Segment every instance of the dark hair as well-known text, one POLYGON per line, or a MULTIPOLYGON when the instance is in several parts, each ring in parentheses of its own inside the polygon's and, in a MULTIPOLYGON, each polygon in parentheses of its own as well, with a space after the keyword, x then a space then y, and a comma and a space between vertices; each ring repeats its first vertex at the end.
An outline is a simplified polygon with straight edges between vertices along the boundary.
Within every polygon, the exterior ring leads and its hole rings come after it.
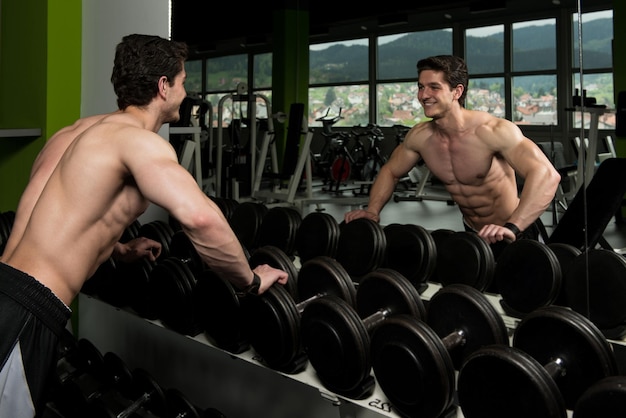
POLYGON ((113 69, 111 79, 117 99, 118 108, 122 110, 131 105, 140 106, 145 106, 155 97, 158 91, 158 81, 160 77, 166 76, 171 86, 176 75, 184 69, 184 63, 188 55, 188 48, 185 43, 172 41, 156 36, 148 35, 132 34, 124 37, 116 48, 113 69))
POLYGON ((463 92, 459 99, 459 103, 464 107, 468 84, 468 71, 465 61, 461 58, 450 55, 438 55, 419 60, 417 64, 418 77, 422 70, 433 70, 443 72, 445 81, 453 88, 460 84, 464 87, 463 92))

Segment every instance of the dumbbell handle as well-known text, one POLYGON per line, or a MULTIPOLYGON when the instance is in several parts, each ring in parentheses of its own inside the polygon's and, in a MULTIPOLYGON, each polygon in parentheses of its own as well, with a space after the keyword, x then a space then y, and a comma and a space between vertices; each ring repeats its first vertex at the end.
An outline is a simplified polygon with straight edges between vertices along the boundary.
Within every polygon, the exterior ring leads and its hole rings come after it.
POLYGON ((371 331, 388 317, 392 314, 391 310, 387 308, 383 308, 365 318, 363 322, 367 330, 371 331))
POLYGON ((553 379, 555 379, 561 376, 565 375, 566 371, 564 363, 562 358, 557 358, 552 360, 548 363, 544 365, 545 369, 553 379))
POLYGON ((442 338, 442 342, 448 351, 455 347, 461 346, 466 342, 465 333, 463 330, 455 330, 455 331, 442 338))
POLYGON ((141 396, 125 409, 118 414, 116 418, 128 418, 138 410, 145 403, 150 400, 151 393, 145 393, 141 396))

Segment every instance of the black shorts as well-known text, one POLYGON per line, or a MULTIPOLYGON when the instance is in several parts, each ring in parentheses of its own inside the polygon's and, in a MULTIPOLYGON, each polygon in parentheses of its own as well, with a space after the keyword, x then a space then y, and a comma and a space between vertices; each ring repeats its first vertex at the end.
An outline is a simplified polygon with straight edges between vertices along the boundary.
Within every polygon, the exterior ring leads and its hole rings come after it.
POLYGON ((5 264, 0 263, 0 413, 0 417, 18 418, 40 416, 45 406, 47 386, 56 366, 58 340, 71 315, 71 310, 46 287, 32 277, 5 264))

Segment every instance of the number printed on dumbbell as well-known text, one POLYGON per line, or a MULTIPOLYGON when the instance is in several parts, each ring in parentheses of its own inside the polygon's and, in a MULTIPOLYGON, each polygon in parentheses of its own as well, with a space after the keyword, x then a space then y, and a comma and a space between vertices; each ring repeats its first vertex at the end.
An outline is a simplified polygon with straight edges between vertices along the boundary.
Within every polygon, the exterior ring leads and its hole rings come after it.
POLYGON ((367 404, 370 406, 380 410, 384 412, 388 412, 388 413, 392 411, 392 405, 388 402, 377 398, 372 400, 367 404))

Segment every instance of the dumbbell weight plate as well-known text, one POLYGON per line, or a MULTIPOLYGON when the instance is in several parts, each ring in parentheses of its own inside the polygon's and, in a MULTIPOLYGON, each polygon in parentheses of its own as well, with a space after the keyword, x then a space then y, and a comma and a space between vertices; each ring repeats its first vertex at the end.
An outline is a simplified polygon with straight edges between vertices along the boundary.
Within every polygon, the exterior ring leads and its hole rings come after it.
POLYGON ((259 232, 258 242, 260 247, 268 245, 273 246, 281 249, 288 257, 293 258, 295 251, 295 246, 296 234, 302 221, 300 213, 294 208, 290 207, 277 206, 269 209, 263 217, 259 232))
POLYGON ((384 268, 378 268, 365 276, 358 286, 356 307, 360 317, 365 318, 377 312, 382 308, 387 309, 394 313, 404 313, 421 318, 426 318, 426 309, 420 296, 414 285, 400 273, 392 269, 384 268))
POLYGON ((243 331, 253 348, 270 368, 288 373, 295 373, 300 365, 297 357, 301 354, 300 323, 300 315, 295 305, 293 298, 282 285, 274 285, 258 297, 247 297, 242 299, 243 331))
POLYGON ((576 404, 573 413, 573 418, 595 418, 599 417, 606 418, 621 418, 626 417, 626 375, 605 377, 594 384, 586 390, 576 404))
POLYGON ((104 355, 104 366, 109 388, 113 388, 129 399, 130 398, 133 390, 133 374, 122 359, 116 354, 112 352, 106 352, 104 355))
POLYGON ((264 204, 253 202, 241 202, 234 210, 229 220, 231 226, 242 246, 250 252, 254 252, 258 246, 258 235, 262 222, 263 217, 267 213, 268 209, 264 204))
POLYGON ((453 235, 455 231, 450 229, 444 228, 439 228, 441 229, 436 229, 430 232, 431 236, 435 243, 437 255, 437 262, 433 273, 431 279, 432 282, 440 283, 438 276, 438 266, 443 262, 443 258, 441 254, 443 250, 443 244, 447 238, 453 235), (438 261, 441 257, 442 261, 438 261))
MULTIPOLYGON (((565 283, 563 284, 567 305, 576 311, 584 314, 589 311, 589 318, 604 332, 622 326, 626 325, 626 257, 608 249, 591 249, 576 258, 573 262, 565 283)), ((611 338, 620 338, 620 335, 606 335, 611 338)))
POLYGON ((529 354, 541 364, 546 364, 558 357, 568 360, 567 373, 556 380, 566 404, 567 409, 573 409, 576 401, 588 387, 597 381, 605 377, 617 374, 617 366, 615 357, 611 346, 595 325, 588 319, 574 310, 553 305, 535 310, 522 320, 518 325, 513 336, 512 345, 529 354))
POLYGON ((379 385, 395 409, 407 416, 426 417, 440 417, 453 400, 455 371, 450 357, 437 334, 421 319, 408 315, 398 315, 390 318, 373 332, 371 343, 372 359, 374 374, 379 385))
POLYGON ((302 263, 316 256, 322 256, 335 257, 338 243, 340 230, 337 222, 333 216, 327 213, 321 212, 311 212, 303 218, 296 234, 296 251, 302 263))
POLYGON ((386 246, 386 239, 382 226, 373 220, 366 218, 359 218, 348 223, 340 222, 340 232, 337 250, 336 258, 344 267, 353 279, 358 282, 364 275, 380 267, 384 261, 385 250, 386 246))
POLYGON ((453 284, 442 288, 433 295, 429 302, 426 322, 441 339, 458 330, 462 330, 464 334, 464 343, 449 350, 455 369, 459 369, 463 361, 468 355, 484 345, 495 344, 509 345, 508 331, 503 319, 483 293, 468 285, 460 284, 453 284))
POLYGON ((214 272, 206 269, 198 278, 192 297, 192 304, 195 316, 201 328, 210 340, 214 341, 217 346, 229 352, 237 354, 247 350, 249 346, 248 342, 243 333, 243 317, 240 299, 231 283, 220 277, 214 272))
POLYGON ((481 348, 469 355, 459 371, 457 382, 457 393, 460 407, 464 418, 567 418, 567 413, 563 398, 556 383, 542 365, 531 356, 518 348, 502 345, 489 345, 481 348))
POLYGON ((482 293, 469 285, 453 284, 440 289, 430 300, 428 306, 428 318, 425 322, 417 317, 405 316, 393 317, 377 328, 372 337, 372 346, 373 368, 379 385, 396 409, 408 416, 416 416, 426 418, 436 418, 442 416, 452 406, 455 390, 455 372, 468 354, 487 344, 508 344, 508 336, 505 324, 498 313, 482 293), (451 347, 444 343, 443 338, 459 331, 463 331, 463 342, 451 347))
POLYGON ((371 366, 371 359, 369 347, 369 335, 366 328, 354 307, 344 300, 334 296, 329 296, 314 301, 307 305, 302 313, 301 326, 303 344, 309 360, 316 372, 317 376, 325 387, 333 392, 352 398, 359 398, 367 396, 372 389, 362 383, 369 378, 371 366))
POLYGON ((333 294, 345 300, 353 307, 356 303, 356 288, 351 278, 343 266, 335 259, 325 256, 317 256, 303 263, 298 273, 297 288, 298 286, 298 294, 303 301, 322 293, 327 294, 333 294))
POLYGON ((561 270, 559 260, 551 249, 545 244, 538 241, 527 239, 522 239, 509 243, 502 251, 496 264, 494 278, 501 296, 501 303, 506 312, 519 318, 538 308, 552 304, 556 299, 561 288, 561 270))
POLYGON ((423 286, 430 278, 435 270, 437 259, 436 244, 434 240, 427 230, 418 225, 412 224, 396 224, 385 225, 384 230, 386 238, 385 262, 383 266, 398 271, 411 281, 416 288, 426 290, 423 286))
POLYGON ((565 284, 568 280, 568 275, 574 260, 583 252, 573 245, 565 243, 549 243, 548 246, 554 253, 559 261, 559 264, 561 268, 561 288, 559 289, 559 293, 556 299, 553 303, 562 306, 567 306, 565 290, 565 284))
POLYGON ((371 369, 370 338, 371 329, 362 320, 376 313, 381 309, 387 309, 392 315, 403 314, 424 318, 425 308, 415 287, 402 274, 390 269, 380 268, 365 275, 358 286, 356 309, 344 301, 333 297, 321 298, 312 302, 306 306, 302 314, 302 329, 303 339, 309 359, 322 383, 330 390, 348 397, 357 398, 367 395, 367 387, 361 387, 370 375, 371 369))
POLYGON ((483 292, 492 282, 495 269, 495 261, 493 253, 488 244, 476 233, 465 231, 458 231, 447 237, 441 245, 441 252, 438 252, 437 277, 443 286, 455 283, 460 283, 469 285, 483 292))
POLYGON ((195 275, 201 273, 205 268, 205 264, 187 235, 181 229, 172 235, 170 246, 170 254, 171 256, 185 260, 189 260, 188 265, 195 275))

